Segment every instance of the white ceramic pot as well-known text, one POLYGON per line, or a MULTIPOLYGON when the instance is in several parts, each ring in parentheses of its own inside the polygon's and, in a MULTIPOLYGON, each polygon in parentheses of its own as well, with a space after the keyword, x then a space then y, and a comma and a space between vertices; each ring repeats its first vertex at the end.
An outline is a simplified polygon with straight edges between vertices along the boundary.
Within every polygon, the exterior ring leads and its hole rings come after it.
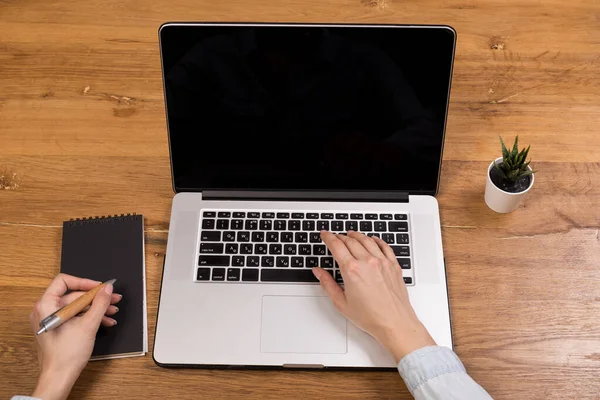
MULTIPOLYGON (((492 181, 490 176, 490 172, 493 167, 495 162, 502 162, 502 156, 490 164, 487 171, 487 180, 485 194, 485 201, 489 208, 499 213, 508 213, 514 211, 519 205, 522 199, 531 188, 534 182, 534 174, 531 175, 530 184, 526 190, 518 193, 513 193, 507 192, 497 187, 492 181)), ((531 167, 529 167, 530 171, 531 167)))

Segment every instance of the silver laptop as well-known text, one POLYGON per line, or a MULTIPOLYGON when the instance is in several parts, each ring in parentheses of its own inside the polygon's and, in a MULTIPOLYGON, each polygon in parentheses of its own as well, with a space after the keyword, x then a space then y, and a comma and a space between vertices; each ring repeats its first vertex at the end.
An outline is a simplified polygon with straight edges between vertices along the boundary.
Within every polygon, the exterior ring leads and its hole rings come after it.
POLYGON ((160 366, 286 367, 291 368, 395 368, 395 361, 386 350, 336 311, 311 272, 312 267, 321 266, 343 285, 339 268, 319 236, 320 229, 341 233, 353 230, 384 239, 396 253, 415 312, 439 345, 453 348, 438 206, 435 196, 438 186, 455 44, 455 31, 445 26, 166 23, 159 30, 174 192, 166 257, 164 267, 153 356, 160 366))

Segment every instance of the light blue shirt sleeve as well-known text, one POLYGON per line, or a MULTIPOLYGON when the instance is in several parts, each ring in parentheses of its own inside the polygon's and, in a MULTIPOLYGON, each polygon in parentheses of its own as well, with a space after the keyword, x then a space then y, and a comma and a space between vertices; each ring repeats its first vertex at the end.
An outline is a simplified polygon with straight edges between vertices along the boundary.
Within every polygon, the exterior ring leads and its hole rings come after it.
POLYGON ((462 363, 456 354, 448 348, 437 346, 429 346, 414 351, 403 358, 398 365, 399 372, 409 390, 416 400, 462 400, 466 399, 473 400, 488 400, 492 399, 488 393, 468 375, 462 363))
POLYGON ((11 400, 41 400, 41 399, 28 396, 21 396, 17 395, 12 397, 11 400))

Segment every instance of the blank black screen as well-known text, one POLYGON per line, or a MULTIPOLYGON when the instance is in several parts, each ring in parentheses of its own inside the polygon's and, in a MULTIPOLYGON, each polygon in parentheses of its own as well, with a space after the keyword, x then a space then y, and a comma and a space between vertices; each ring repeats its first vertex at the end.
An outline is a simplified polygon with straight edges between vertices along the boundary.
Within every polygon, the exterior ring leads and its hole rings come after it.
POLYGON ((412 193, 436 193, 452 69, 455 35, 452 29, 443 27, 353 26, 289 26, 223 25, 164 25, 160 33, 173 178, 176 192, 208 189, 273 190, 406 191, 412 193))

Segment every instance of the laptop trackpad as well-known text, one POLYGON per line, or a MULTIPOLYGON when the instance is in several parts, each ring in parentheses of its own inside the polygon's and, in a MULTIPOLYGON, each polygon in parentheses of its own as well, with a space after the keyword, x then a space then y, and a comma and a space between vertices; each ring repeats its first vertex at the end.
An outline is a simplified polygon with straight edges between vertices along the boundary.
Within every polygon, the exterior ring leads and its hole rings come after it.
POLYGON ((347 320, 335 309, 328 297, 280 296, 262 296, 261 352, 268 353, 298 353, 343 354, 347 352, 347 320))

